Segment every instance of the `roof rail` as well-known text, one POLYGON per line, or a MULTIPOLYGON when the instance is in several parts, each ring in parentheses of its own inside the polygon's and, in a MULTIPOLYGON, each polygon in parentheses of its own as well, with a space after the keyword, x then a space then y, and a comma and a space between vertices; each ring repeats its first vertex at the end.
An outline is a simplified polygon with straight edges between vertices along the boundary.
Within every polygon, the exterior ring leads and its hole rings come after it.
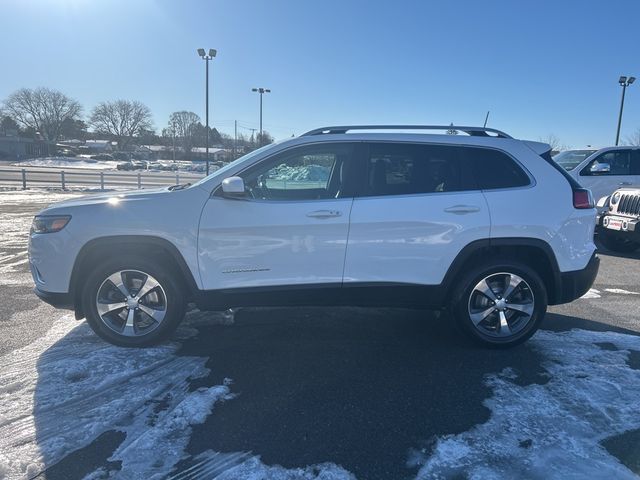
POLYGON ((464 132, 471 136, 483 136, 488 137, 490 132, 501 138, 512 138, 511 136, 497 129, 482 127, 459 126, 451 125, 446 126, 430 125, 352 125, 348 126, 332 126, 319 128, 306 132, 301 136, 309 136, 325 134, 343 134, 352 130, 454 130, 464 132))

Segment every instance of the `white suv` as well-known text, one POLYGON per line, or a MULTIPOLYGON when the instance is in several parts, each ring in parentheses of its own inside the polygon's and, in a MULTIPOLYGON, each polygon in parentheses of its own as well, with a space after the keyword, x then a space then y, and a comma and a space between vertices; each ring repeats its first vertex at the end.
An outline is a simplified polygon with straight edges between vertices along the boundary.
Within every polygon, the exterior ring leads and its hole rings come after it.
POLYGON ((142 347, 165 339, 182 319, 188 301, 202 309, 223 309, 240 306, 304 305, 346 305, 448 308, 459 327, 478 341, 504 347, 523 342, 537 330, 548 304, 568 303, 588 290, 598 271, 593 235, 596 214, 591 196, 551 159, 549 145, 517 140, 497 130, 469 127, 398 126, 325 127, 286 141, 256 150, 196 183, 154 190, 103 194, 55 204, 35 217, 30 238, 30 264, 38 295, 50 304, 74 309, 78 319, 85 316, 96 333, 113 344, 142 347), (430 130, 448 130, 450 134, 424 134, 430 130))
POLYGON ((618 146, 603 148, 589 155, 583 156, 583 161, 578 161, 579 157, 578 152, 589 152, 587 150, 563 152, 554 157, 555 161, 568 170, 569 174, 583 186, 591 191, 595 199, 611 195, 616 189, 633 186, 640 187, 640 146, 618 146))

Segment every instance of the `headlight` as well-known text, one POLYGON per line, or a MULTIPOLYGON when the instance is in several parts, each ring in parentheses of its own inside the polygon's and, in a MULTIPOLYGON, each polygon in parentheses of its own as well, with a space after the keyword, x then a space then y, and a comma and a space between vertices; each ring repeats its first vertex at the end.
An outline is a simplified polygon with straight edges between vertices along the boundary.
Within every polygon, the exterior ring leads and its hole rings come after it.
POLYGON ((67 225, 71 218, 69 215, 39 215, 34 217, 31 229, 31 232, 40 234, 45 233, 54 233, 60 231, 67 225))
POLYGON ((612 196, 611 202, 613 205, 617 204, 620 198, 620 194, 621 193, 617 192, 612 196))

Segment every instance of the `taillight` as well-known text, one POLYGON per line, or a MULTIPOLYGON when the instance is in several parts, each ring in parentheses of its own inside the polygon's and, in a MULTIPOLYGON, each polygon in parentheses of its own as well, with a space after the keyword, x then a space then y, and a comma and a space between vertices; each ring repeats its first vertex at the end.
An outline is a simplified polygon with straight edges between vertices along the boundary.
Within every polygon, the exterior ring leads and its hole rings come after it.
POLYGON ((591 193, 588 189, 573 189, 573 204, 574 208, 579 209, 589 209, 594 208, 594 204, 593 199, 591 193))

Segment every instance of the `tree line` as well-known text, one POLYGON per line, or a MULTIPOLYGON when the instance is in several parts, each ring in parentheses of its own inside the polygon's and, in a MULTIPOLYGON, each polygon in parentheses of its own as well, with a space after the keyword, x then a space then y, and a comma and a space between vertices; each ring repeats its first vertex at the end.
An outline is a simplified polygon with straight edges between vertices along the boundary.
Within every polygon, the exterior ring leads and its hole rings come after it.
MULTIPOLYGON (((174 112, 170 116, 166 126, 158 136, 153 128, 152 113, 148 106, 139 101, 122 99, 98 103, 89 113, 85 120, 82 107, 79 102, 59 91, 44 87, 34 89, 22 88, 9 95, 0 105, 0 130, 7 131, 13 130, 18 131, 20 135, 33 138, 39 137, 51 145, 63 139, 99 139, 116 141, 120 150, 129 149, 132 145, 149 144, 158 144, 180 148, 187 157, 195 147, 206 147, 207 127, 203 125, 199 116, 193 112, 185 111, 174 112)), ((250 137, 240 135, 236 139, 209 126, 209 146, 220 145, 226 148, 238 146, 242 151, 273 142, 271 135, 265 131, 262 136, 250 137)))

